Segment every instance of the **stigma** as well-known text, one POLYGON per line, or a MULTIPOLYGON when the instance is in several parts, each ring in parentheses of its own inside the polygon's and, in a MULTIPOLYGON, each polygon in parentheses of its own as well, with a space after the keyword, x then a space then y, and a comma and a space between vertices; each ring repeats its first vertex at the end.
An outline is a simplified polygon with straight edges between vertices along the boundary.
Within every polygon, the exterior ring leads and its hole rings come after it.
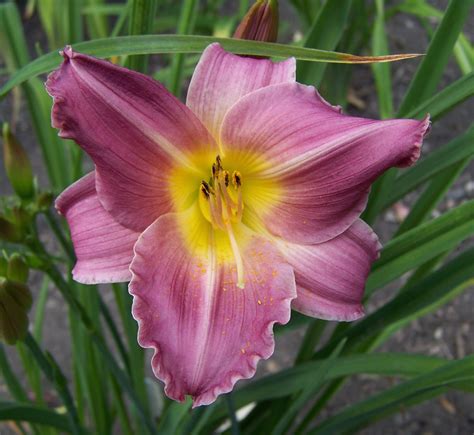
POLYGON ((237 286, 244 289, 244 282, 243 263, 239 248, 235 237, 232 225, 241 221, 243 212, 242 189, 242 178, 239 171, 233 171, 232 176, 228 171, 223 168, 220 156, 218 155, 211 168, 211 176, 209 182, 203 180, 200 185, 199 204, 204 217, 212 224, 213 228, 221 230, 227 233, 236 264, 237 276, 237 286))

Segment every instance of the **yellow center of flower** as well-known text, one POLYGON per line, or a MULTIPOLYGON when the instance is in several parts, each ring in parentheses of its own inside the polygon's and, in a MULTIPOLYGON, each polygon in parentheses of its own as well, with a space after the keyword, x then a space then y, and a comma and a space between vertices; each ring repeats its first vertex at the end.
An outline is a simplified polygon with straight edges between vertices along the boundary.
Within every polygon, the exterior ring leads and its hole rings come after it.
POLYGON ((231 246, 236 264, 237 274, 237 285, 242 288, 244 287, 243 270, 243 263, 238 244, 231 224, 241 222, 243 211, 242 188, 242 179, 239 171, 233 171, 232 177, 228 171, 223 168, 220 156, 217 156, 215 162, 212 166, 211 177, 209 182, 202 180, 200 187, 199 205, 204 217, 212 224, 213 228, 222 230, 226 232, 231 246))
POLYGON ((274 180, 264 178, 260 174, 271 165, 256 154, 227 151, 225 154, 196 153, 190 157, 190 165, 180 165, 175 167, 168 178, 171 197, 174 205, 174 211, 178 213, 182 232, 186 244, 195 256, 207 257, 211 248, 220 263, 233 263, 236 273, 235 282, 238 287, 244 288, 244 269, 242 255, 246 247, 248 229, 261 233, 263 226, 261 221, 269 209, 282 197, 282 186, 274 180))

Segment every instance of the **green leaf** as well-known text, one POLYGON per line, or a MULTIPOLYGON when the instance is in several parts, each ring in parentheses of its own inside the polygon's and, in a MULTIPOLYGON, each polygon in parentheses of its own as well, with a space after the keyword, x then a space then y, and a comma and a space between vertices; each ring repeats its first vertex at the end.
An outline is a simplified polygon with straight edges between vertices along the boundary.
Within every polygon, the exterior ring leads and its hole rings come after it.
POLYGON ((454 164, 472 157, 474 154, 474 124, 468 131, 447 144, 432 152, 422 159, 414 166, 401 173, 395 180, 394 189, 391 191, 389 196, 384 199, 383 208, 387 207, 402 198, 407 194, 434 177, 447 168, 454 164))
MULTIPOLYGON (((177 31, 178 34, 185 35, 192 33, 194 26, 195 19, 199 2, 196 0, 185 0, 181 10, 177 31)), ((178 54, 172 57, 171 66, 171 73, 169 86, 169 90, 178 97, 180 97, 183 77, 184 55, 182 54, 178 54)))
POLYGON ((460 255, 433 273, 409 286, 388 303, 345 331, 341 333, 339 337, 335 336, 328 345, 328 349, 332 349, 341 338, 348 338, 347 349, 353 349, 355 345, 375 336, 384 329, 389 328, 394 332, 411 321, 435 310, 459 294, 474 283, 474 248, 471 248, 460 255))
POLYGON ((311 378, 308 381, 302 392, 293 399, 279 420, 278 423, 272 432, 272 435, 281 435, 287 432, 292 422, 299 412, 309 400, 317 394, 317 392, 323 384, 326 379, 331 366, 336 358, 338 357, 346 341, 342 340, 341 341, 328 358, 322 361, 322 363, 318 370, 313 373, 311 378))
MULTIPOLYGON (((373 64, 372 69, 374 74, 377 91, 378 102, 379 106, 379 111, 381 118, 390 118, 393 114, 393 106, 392 87, 390 71, 390 64, 373 64)), ((387 34, 385 30, 384 0, 376 0, 375 4, 376 8, 376 12, 372 36, 372 55, 383 55, 389 53, 387 34)))
MULTIPOLYGON (((343 2, 339 0, 328 0, 320 10, 313 22, 307 34, 303 45, 306 47, 328 50, 333 50, 335 49, 343 34, 352 4, 352 0, 347 0, 343 2)), ((297 73, 298 81, 318 86, 323 76, 327 64, 317 64, 305 62, 298 62, 297 73)))
POLYGON ((443 393, 448 387, 452 387, 461 382, 466 382, 474 380, 474 354, 461 360, 449 362, 437 369, 429 371, 419 376, 371 397, 366 400, 351 406, 326 420, 309 433, 316 435, 353 432, 379 419, 419 402, 443 393))
POLYGON ((9 421, 26 422, 54 427, 62 431, 69 432, 70 428, 68 419, 66 417, 48 409, 36 406, 10 402, 0 401, 0 421, 9 421))
POLYGON ((451 0, 442 20, 437 29, 431 41, 427 52, 420 65, 399 109, 399 116, 403 117, 422 101, 426 100, 434 94, 447 64, 451 56, 454 45, 463 27, 466 20, 469 16, 470 9, 474 4, 474 0, 451 0))
POLYGON ((466 100, 474 95, 474 73, 469 73, 446 87, 432 97, 426 100, 410 111, 404 116, 407 118, 423 118, 428 112, 433 121, 438 119, 466 100))
MULTIPOLYGON (((298 59, 316 62, 355 63, 389 62, 419 56, 415 54, 399 54, 379 57, 359 56, 343 53, 305 48, 287 45, 261 42, 203 36, 173 35, 140 35, 93 40, 79 43, 74 45, 74 49, 84 53, 103 58, 107 57, 139 54, 170 53, 200 53, 211 43, 218 42, 228 51, 238 54, 258 56, 279 57, 287 58, 293 56, 298 59)), ((56 52, 52 52, 36 59, 14 74, 10 79, 0 90, 0 98, 4 97, 12 88, 35 76, 50 71, 58 66, 61 60, 56 52)))
MULTIPOLYGON (((145 35, 153 33, 153 28, 157 7, 157 0, 131 0, 131 10, 129 20, 129 35, 145 35)), ((148 56, 144 55, 139 56, 132 56, 127 59, 126 66, 131 69, 145 73, 146 73, 148 65, 148 56)))
POLYGON ((420 196, 411 210, 409 214, 399 227, 396 235, 399 235, 416 227, 429 218, 430 215, 445 194, 460 175, 469 163, 471 157, 461 160, 442 170, 430 183, 426 189, 420 196))
POLYGON ((451 249, 474 232, 474 201, 470 201, 446 213, 440 217, 419 226, 388 242, 383 251, 379 260, 374 264, 372 272, 368 279, 366 287, 366 296, 370 295, 377 289, 412 269, 422 264, 441 253, 451 249))
MULTIPOLYGON (((394 7, 392 11, 399 11, 415 15, 420 18, 431 19, 435 18, 439 20, 443 18, 444 12, 428 4, 423 0, 404 0, 406 1, 394 7)), ((463 74, 466 74, 474 70, 474 51, 469 41, 465 35, 461 33, 458 38, 454 47, 454 55, 463 74)))
MULTIPOLYGON (((398 376, 409 377, 416 376, 444 365, 446 361, 440 358, 413 354, 389 353, 375 353, 371 354, 356 354, 339 357, 333 360, 326 375, 326 379, 330 380, 357 374, 371 374, 385 376, 398 376)), ((238 409, 250 403, 271 399, 284 397, 297 392, 305 388, 310 380, 323 364, 325 360, 315 360, 283 370, 275 374, 265 376, 234 391, 233 395, 236 407, 238 409)), ((214 421, 227 415, 227 409, 223 401, 219 400, 214 406, 215 410, 210 421, 214 421)))
POLYGON ((182 421, 188 414, 192 404, 192 401, 190 397, 188 397, 184 403, 173 402, 166 410, 160 421, 160 424, 158 428, 158 433, 169 434, 175 434, 179 425, 182 421))
POLYGON ((27 402, 29 401, 26 393, 22 385, 18 380, 9 363, 6 353, 5 353, 3 345, 0 344, 0 373, 4 381, 7 386, 10 393, 14 399, 20 402, 27 402))

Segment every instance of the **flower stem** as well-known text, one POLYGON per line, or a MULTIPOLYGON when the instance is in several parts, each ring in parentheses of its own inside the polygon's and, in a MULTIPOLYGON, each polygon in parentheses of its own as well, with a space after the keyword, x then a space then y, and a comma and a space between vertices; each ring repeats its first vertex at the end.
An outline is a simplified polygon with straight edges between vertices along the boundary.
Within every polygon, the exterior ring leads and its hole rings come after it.
POLYGON ((47 210, 44 214, 47 221, 52 230, 65 253, 71 263, 75 263, 75 255, 71 245, 66 238, 64 234, 62 229, 56 219, 51 212, 51 210, 47 210))

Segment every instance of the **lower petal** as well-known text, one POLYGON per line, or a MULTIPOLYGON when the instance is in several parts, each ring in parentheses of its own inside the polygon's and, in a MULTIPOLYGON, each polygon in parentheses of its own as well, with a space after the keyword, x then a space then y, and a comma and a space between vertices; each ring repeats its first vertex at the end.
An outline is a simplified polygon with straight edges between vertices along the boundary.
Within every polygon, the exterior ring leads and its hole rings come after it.
POLYGON ((129 268, 133 255, 133 247, 140 234, 125 227, 116 222, 112 217, 102 206, 98 199, 95 184, 95 173, 92 172, 82 178, 65 190, 56 201, 56 208, 67 220, 70 228, 74 249, 77 259, 73 272, 73 276, 76 281, 87 284, 91 284, 129 281, 131 277, 129 268))
POLYGON ((155 375, 166 383, 165 392, 171 399, 183 401, 186 395, 192 395, 195 406, 211 404, 218 395, 231 391, 237 380, 254 376, 258 360, 270 357, 274 348, 272 328, 275 322, 286 323, 290 317, 290 302, 296 295, 293 271, 270 242, 241 226, 236 233, 243 259, 245 274, 245 289, 236 286, 236 270, 228 249, 220 234, 199 216, 200 212, 193 209, 187 212, 162 216, 143 233, 135 247, 136 254, 131 266, 133 276, 129 290, 134 297, 133 314, 139 323, 139 342, 142 346, 155 349, 152 364, 155 375))
POLYGON ((297 286, 297 297, 292 304, 294 309, 310 316, 327 320, 348 321, 356 320, 364 315, 362 301, 366 280, 373 262, 377 259, 381 246, 376 235, 369 226, 358 219, 350 228, 334 239, 320 244, 310 245, 291 244, 281 240, 277 243, 287 260, 294 267, 297 286))

